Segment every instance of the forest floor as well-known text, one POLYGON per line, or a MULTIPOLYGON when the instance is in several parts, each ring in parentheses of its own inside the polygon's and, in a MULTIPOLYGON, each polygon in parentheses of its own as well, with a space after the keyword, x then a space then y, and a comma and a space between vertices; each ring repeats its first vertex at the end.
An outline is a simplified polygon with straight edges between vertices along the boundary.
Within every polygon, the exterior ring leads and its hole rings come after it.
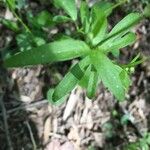
MULTIPOLYGON (((87 98, 84 90, 77 86, 71 93, 65 103, 60 106, 52 106, 46 99, 46 91, 48 88, 57 84, 57 80, 62 77, 69 67, 72 62, 62 63, 44 66, 40 65, 28 68, 6 69, 1 67, 0 70, 0 150, 7 150, 11 149, 18 150, 34 150, 38 149, 51 150, 96 150, 100 149, 105 150, 121 150, 130 143, 135 142, 142 137, 143 133, 150 132, 150 61, 148 60, 136 67, 135 71, 132 75, 132 84, 124 102, 117 102, 111 93, 104 88, 102 84, 99 87, 95 99, 91 100, 87 98)), ((121 56, 119 59, 122 63, 126 63, 139 53, 143 56, 150 56, 150 21, 145 19, 134 29, 138 36, 137 42, 133 45, 127 48, 121 50, 121 56)), ((0 25, 0 48, 5 48, 7 39, 12 39, 14 36, 11 31, 0 25)), ((130 6, 125 6, 113 12, 113 17, 111 20, 112 24, 119 21, 124 15, 123 10, 130 6)), ((33 8, 38 5, 35 0, 31 2, 33 8)), ((3 9, 0 13, 6 16, 7 10, 3 9)), ((142 7, 139 3, 137 8, 142 9, 142 7)))

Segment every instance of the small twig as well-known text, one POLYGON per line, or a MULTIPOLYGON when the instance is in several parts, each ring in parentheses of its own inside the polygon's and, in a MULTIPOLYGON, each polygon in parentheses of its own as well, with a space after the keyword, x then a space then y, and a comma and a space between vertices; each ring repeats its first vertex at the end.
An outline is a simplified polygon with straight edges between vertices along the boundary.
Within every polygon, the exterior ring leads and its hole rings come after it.
POLYGON ((25 123, 29 131, 30 136, 33 146, 33 150, 37 150, 37 147, 33 134, 31 127, 28 121, 25 122, 25 123))
POLYGON ((7 114, 5 106, 3 102, 3 95, 4 94, 0 93, 1 94, 0 97, 0 105, 2 112, 3 119, 4 123, 5 132, 7 141, 8 147, 9 150, 13 150, 12 144, 10 136, 8 124, 7 119, 7 114))
MULTIPOLYGON (((7 114, 10 114, 19 110, 25 110, 31 108, 42 106, 48 103, 48 100, 42 100, 40 101, 39 101, 32 103, 19 106, 15 108, 11 109, 7 111, 7 114)), ((1 112, 0 115, 2 115, 1 112)))

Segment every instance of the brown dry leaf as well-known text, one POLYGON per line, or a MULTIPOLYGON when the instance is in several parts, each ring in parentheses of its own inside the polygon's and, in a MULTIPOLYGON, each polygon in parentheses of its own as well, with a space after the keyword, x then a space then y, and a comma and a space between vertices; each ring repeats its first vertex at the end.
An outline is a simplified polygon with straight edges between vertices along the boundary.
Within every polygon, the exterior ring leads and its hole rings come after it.
POLYGON ((76 144, 79 145, 80 145, 81 139, 78 132, 78 128, 75 126, 73 126, 70 130, 69 134, 68 135, 68 139, 76 141, 76 144))
POLYGON ((43 140, 45 144, 48 142, 49 138, 49 134, 51 131, 51 119, 52 118, 48 117, 45 122, 44 127, 44 134, 43 132, 44 136, 43 134, 43 140))
POLYGON ((85 107, 83 111, 82 116, 80 120, 80 123, 87 123, 88 122, 88 118, 87 118, 89 110, 90 110, 90 107, 92 107, 92 101, 87 98, 85 100, 85 107))
POLYGON ((64 143, 61 147, 61 150, 75 150, 75 148, 73 144, 74 143, 68 142, 64 143))
POLYGON ((32 101, 32 100, 29 96, 23 95, 21 95, 20 98, 21 101, 25 103, 31 103, 32 101))
POLYGON ((87 121, 86 126, 88 129, 92 129, 94 123, 93 122, 92 115, 90 111, 87 115, 87 121))
POLYGON ((45 150, 61 150, 60 142, 58 140, 54 140, 47 145, 45 150))
POLYGON ((104 142, 104 137, 103 133, 100 133, 96 132, 94 133, 93 133, 96 143, 99 147, 103 147, 103 145, 105 141, 104 142))
POLYGON ((52 124, 52 128, 53 130, 52 129, 53 133, 57 133, 58 129, 58 120, 56 116, 55 118, 53 118, 52 124))
POLYGON ((72 91, 67 103, 63 116, 63 120, 65 121, 71 114, 75 107, 79 98, 80 91, 78 87, 77 89, 77 93, 76 90, 76 88, 72 91))

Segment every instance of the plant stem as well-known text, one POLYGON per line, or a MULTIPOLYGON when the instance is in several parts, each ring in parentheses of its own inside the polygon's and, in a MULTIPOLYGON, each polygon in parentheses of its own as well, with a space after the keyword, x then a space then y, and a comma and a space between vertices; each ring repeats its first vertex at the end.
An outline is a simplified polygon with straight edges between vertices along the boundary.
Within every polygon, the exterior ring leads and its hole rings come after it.
POLYGON ((17 19, 23 26, 26 30, 27 32, 32 33, 28 26, 23 22, 21 18, 17 15, 15 11, 12 11, 14 15, 17 19))
POLYGON ((79 29, 77 22, 75 22, 75 25, 77 32, 79 29))
POLYGON ((8 0, 5 2, 8 3, 9 8, 10 10, 17 19, 23 26, 26 30, 28 32, 32 34, 31 30, 29 28, 22 20, 13 9, 12 7, 11 9, 11 5, 8 0))
POLYGON ((144 58, 140 60, 133 63, 132 63, 125 65, 121 65, 122 68, 126 68, 135 67, 135 66, 140 64, 147 60, 148 58, 149 60, 148 56, 147 58, 144 58))
POLYGON ((127 2, 129 0, 123 0, 119 2, 112 7, 112 9, 114 9, 119 6, 127 2))

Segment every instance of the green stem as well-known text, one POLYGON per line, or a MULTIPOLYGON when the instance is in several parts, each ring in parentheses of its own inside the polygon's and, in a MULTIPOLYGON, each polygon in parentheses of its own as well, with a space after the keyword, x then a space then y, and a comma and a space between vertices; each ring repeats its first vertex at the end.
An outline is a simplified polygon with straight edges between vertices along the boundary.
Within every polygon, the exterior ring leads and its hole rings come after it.
POLYGON ((123 4, 127 2, 129 0, 123 0, 114 5, 111 9, 114 9, 123 4))
POLYGON ((77 32, 79 29, 77 22, 75 22, 75 25, 77 32))
POLYGON ((10 10, 17 19, 23 26, 26 30, 28 32, 32 34, 31 30, 29 28, 22 20, 17 14, 11 7, 11 5, 8 0, 6 2, 8 5, 10 10))
POLYGON ((107 10, 109 13, 109 11, 114 9, 118 7, 128 1, 129 0, 123 0, 119 2, 107 10))
POLYGON ((125 65, 121 65, 122 68, 127 68, 134 67, 144 62, 145 60, 146 62, 146 59, 142 59, 138 61, 136 61, 136 62, 125 65))
POLYGON ((26 30, 28 32, 32 34, 31 30, 29 28, 22 20, 16 13, 17 12, 12 11, 14 15, 17 19, 23 26, 26 30))

